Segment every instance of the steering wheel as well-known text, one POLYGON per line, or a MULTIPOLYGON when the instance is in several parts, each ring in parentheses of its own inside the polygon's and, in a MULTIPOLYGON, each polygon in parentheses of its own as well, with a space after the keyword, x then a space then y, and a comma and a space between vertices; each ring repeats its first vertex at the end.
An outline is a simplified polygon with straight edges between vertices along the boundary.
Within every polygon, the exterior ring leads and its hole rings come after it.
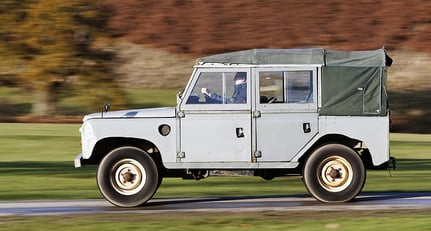
POLYGON ((212 104, 220 104, 224 102, 214 99, 213 99, 207 95, 205 94, 204 93, 205 99, 205 103, 212 104))
POLYGON ((273 96, 269 98, 267 103, 270 104, 276 101, 277 99, 277 98, 273 96))

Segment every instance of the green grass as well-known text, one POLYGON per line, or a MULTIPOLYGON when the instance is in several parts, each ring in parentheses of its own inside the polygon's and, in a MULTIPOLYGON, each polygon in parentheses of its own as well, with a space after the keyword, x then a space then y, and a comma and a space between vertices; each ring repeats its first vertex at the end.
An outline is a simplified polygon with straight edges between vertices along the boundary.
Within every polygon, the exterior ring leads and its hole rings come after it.
MULTIPOLYGON (((120 97, 125 97, 127 102, 124 106, 128 108, 147 108, 156 107, 175 106, 176 102, 176 95, 182 89, 152 89, 131 88, 123 90, 125 95, 120 97)), ((29 91, 20 88, 0 86, 0 120, 2 116, 8 117, 19 116, 27 116, 31 109, 32 96, 29 91)), ((84 114, 99 110, 101 107, 106 102, 102 100, 89 108, 87 95, 81 95, 77 94, 77 95, 61 98, 56 104, 58 108, 57 108, 62 115, 75 116, 84 114)), ((120 109, 118 107, 114 102, 111 106, 112 110, 120 109)))
MULTIPOLYGON (((24 216, 0 217, 0 230, 159 230, 221 230, 276 230, 280 229, 299 230, 402 230, 428 230, 431 222, 431 211, 427 210, 415 211, 343 211, 327 213, 315 212, 287 212, 265 211, 257 213, 230 213, 226 214, 198 213, 168 215, 164 214, 104 214, 31 217, 24 216)), ((73 164, 73 157, 80 152, 78 124, 46 124, 0 123, 0 201, 17 200, 66 199, 87 199, 102 198, 97 188, 95 179, 96 167, 89 167, 74 169, 73 164)), ((398 169, 394 171, 368 171, 366 184, 363 192, 401 191, 408 192, 431 191, 431 147, 430 143, 431 135, 399 134, 391 134, 391 154, 398 158, 398 169)), ((280 177, 268 182, 258 177, 211 177, 200 181, 169 178, 164 180, 155 197, 160 198, 179 197, 285 195, 305 194, 306 190, 299 177, 280 177)))
POLYGON ((397 169, 394 171, 368 171, 367 176, 367 181, 363 191, 368 192, 391 191, 431 191, 431 135, 427 134, 397 134, 391 134, 390 140, 391 155, 397 158, 397 169))
POLYGON ((395 212, 387 211, 372 212, 356 211, 352 214, 341 211, 328 213, 314 212, 277 212, 263 211, 259 213, 237 213, 233 214, 213 213, 205 214, 193 213, 189 214, 185 213, 161 215, 155 214, 147 214, 143 215, 135 214, 129 214, 125 215, 117 214, 57 216, 39 217, 5 217, 0 222, 0 229, 12 231, 17 230, 79 230, 83 231, 88 230, 102 230, 106 231, 117 230, 203 230, 211 231, 214 230, 266 230, 363 230, 367 230, 371 231, 378 230, 429 230, 429 225, 431 221, 431 211, 427 211, 422 214, 416 214, 412 211, 395 212))
POLYGON ((176 96, 180 89, 126 89, 127 96, 131 99, 131 103, 129 106, 132 108, 148 108, 153 107, 172 106, 176 106, 176 96))
POLYGON ((79 169, 75 169, 73 165, 73 157, 80 152, 80 139, 78 130, 80 125, 76 124, 40 124, 18 123, 0 123, 0 151, 1 155, 0 168, 0 200, 44 199, 79 198, 101 198, 95 185, 95 167, 79 169))
POLYGON ((24 90, 19 88, 7 87, 0 87, 0 118, 2 115, 11 116, 16 116, 26 114, 30 112, 31 108, 31 98, 28 93, 24 90))
MULTIPOLYGON (((124 97, 127 99, 124 108, 120 108, 114 102, 110 102, 111 104, 111 110, 115 110, 131 108, 151 108, 156 107, 175 106, 176 102, 176 95, 179 91, 179 89, 141 89, 131 88, 129 89, 124 89, 124 96, 117 96, 120 97, 124 97)), ((87 96, 85 95, 75 95, 74 97, 70 97, 60 100, 57 104, 59 111, 67 115, 74 115, 85 114, 91 111, 99 110, 106 101, 98 100, 91 105, 86 104, 86 106, 82 103, 88 101, 87 96)))

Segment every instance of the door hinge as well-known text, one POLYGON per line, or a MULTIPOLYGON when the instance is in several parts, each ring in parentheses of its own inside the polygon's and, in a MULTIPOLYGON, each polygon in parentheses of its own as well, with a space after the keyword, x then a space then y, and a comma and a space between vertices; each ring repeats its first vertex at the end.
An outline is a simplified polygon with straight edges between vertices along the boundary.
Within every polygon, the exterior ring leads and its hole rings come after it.
POLYGON ((254 111, 253 113, 253 117, 256 118, 262 117, 261 116, 261 112, 259 111, 254 111))
POLYGON ((177 152, 177 158, 181 158, 179 159, 184 158, 185 158, 185 152, 177 152))
POLYGON ((180 118, 184 118, 185 117, 185 113, 182 111, 178 111, 177 113, 177 117, 180 118))

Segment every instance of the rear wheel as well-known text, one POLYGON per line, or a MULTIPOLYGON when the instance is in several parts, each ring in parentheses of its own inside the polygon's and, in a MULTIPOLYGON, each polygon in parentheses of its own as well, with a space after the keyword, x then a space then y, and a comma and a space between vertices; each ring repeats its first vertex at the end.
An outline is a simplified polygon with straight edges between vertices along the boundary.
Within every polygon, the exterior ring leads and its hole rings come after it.
POLYGON ((102 194, 108 201, 117 206, 122 207, 133 207, 141 205, 151 199, 160 184, 161 179, 159 177, 156 164, 152 158, 143 150, 133 147, 120 147, 110 152, 102 161, 99 166, 97 173, 97 181, 99 189, 102 194))
POLYGON ((365 184, 366 172, 362 160, 355 151, 348 147, 340 144, 327 144, 315 150, 308 159, 305 164, 303 172, 303 180, 306 187, 312 196, 323 202, 345 202, 351 200, 359 194, 365 184))

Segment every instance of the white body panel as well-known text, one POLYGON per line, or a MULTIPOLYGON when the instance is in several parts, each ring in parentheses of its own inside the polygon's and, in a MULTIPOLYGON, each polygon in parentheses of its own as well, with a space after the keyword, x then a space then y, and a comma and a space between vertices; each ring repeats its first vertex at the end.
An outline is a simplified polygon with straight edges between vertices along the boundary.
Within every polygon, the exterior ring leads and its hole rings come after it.
POLYGON ((372 155, 373 164, 377 166, 386 162, 389 158, 389 117, 363 117, 355 116, 357 117, 337 116, 326 116, 319 119, 320 124, 319 125, 321 134, 341 134, 351 138, 359 140, 363 142, 369 150, 372 155))
MULTIPOLYGON (((102 118, 101 113, 96 113, 85 116, 81 129, 82 139, 82 159, 90 159, 96 143, 104 139, 113 137, 142 139, 153 143, 160 152, 164 167, 175 169, 191 169, 195 168, 216 169, 249 169, 294 168, 298 166, 300 157, 322 137, 333 134, 338 134, 363 142, 369 150, 372 158, 373 164, 377 166, 389 160, 389 118, 376 116, 318 116, 318 108, 320 104, 320 89, 318 84, 320 80, 320 65, 275 65, 271 67, 252 65, 218 65, 196 66, 182 98, 178 99, 177 108, 162 108, 119 111, 104 113, 102 118), (194 104, 186 103, 186 98, 197 92, 191 92, 200 74, 206 71, 212 73, 219 71, 230 72, 246 72, 249 79, 247 87, 247 102, 243 104, 205 104, 201 102, 194 104), (309 71, 312 85, 310 102, 292 103, 288 102, 286 93, 286 100, 277 104, 265 104, 258 100, 262 90, 271 89, 261 87, 258 80, 260 72, 270 72, 309 71), (171 133, 166 136, 161 135, 158 130, 161 124, 168 124, 171 128, 171 133)), ((288 83, 283 83, 286 88, 288 83)))
MULTIPOLYGON (((82 155, 83 159, 89 159, 96 143, 106 138, 116 137, 127 138, 134 138, 147 140, 155 144, 162 153, 171 155, 164 155, 164 161, 171 162, 176 162, 175 152, 176 154, 176 120, 174 117, 175 108, 165 108, 160 110, 172 117, 158 118, 152 118, 152 113, 158 110, 150 110, 150 114, 146 114, 141 111, 140 118, 124 118, 106 119, 118 112, 110 113, 106 114, 102 120, 99 113, 93 114, 94 116, 98 115, 98 119, 95 118, 84 121, 84 122, 80 130, 82 139, 82 155), (159 126, 165 123, 171 127, 171 131, 169 135, 163 136, 158 132, 159 126)), ((127 111, 121 111, 123 115, 127 111)))

